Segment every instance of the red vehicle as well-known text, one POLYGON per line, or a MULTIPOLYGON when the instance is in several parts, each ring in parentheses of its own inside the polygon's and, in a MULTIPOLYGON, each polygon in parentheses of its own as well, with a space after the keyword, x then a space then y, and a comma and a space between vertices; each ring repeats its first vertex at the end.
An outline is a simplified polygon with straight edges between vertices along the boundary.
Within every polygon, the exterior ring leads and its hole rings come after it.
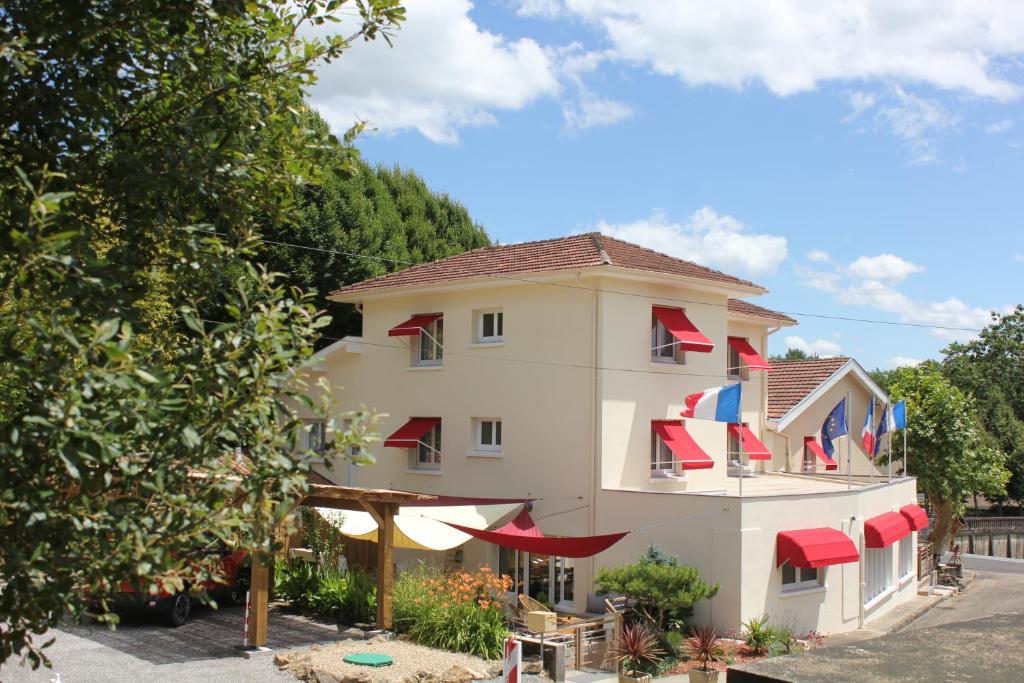
POLYGON ((244 550, 231 550, 218 541, 194 553, 203 556, 216 555, 222 557, 223 569, 223 583, 208 581, 201 585, 186 585, 185 590, 173 593, 163 591, 157 594, 140 593, 127 581, 122 586, 122 591, 114 598, 113 611, 121 613, 150 613, 161 614, 169 625, 177 627, 187 623, 193 605, 204 592, 222 603, 240 605, 244 603, 250 584, 250 569, 248 552, 244 550))

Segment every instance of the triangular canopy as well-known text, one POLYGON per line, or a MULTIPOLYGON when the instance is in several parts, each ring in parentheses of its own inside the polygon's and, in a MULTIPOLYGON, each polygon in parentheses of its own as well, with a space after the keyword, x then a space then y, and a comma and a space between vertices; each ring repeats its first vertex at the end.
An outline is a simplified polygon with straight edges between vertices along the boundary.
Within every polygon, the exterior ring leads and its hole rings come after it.
POLYGON ((449 525, 462 532, 479 539, 500 546, 532 553, 575 558, 589 557, 604 551, 623 538, 629 532, 583 537, 545 537, 536 526, 528 512, 524 509, 513 521, 494 531, 479 530, 454 524, 449 525))

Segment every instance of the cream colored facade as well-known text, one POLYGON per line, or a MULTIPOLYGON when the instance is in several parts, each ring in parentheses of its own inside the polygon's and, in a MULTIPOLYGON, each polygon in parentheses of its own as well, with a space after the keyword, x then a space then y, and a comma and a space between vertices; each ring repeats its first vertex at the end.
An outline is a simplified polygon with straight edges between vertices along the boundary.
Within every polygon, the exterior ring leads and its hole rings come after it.
MULTIPOLYGON (((752 370, 743 385, 743 418, 774 452, 774 460, 751 464, 742 498, 726 461, 727 440, 725 424, 686 419, 686 429, 714 462, 713 468, 680 472, 678 477, 651 476, 652 420, 678 419, 686 395, 729 383, 727 335, 746 337, 762 356, 778 321, 728 312, 728 299, 759 294, 762 290, 607 266, 529 276, 530 283, 497 278, 411 289, 383 290, 340 299, 361 305, 364 336, 337 343, 323 353, 314 371, 329 379, 344 410, 365 406, 387 414, 378 429, 386 437, 414 417, 439 417, 442 421, 440 468, 418 470, 413 454, 403 449, 375 447, 376 465, 360 469, 340 464, 325 474, 338 482, 448 495, 536 498, 531 513, 546 535, 580 536, 634 530, 625 539, 595 558, 573 561, 574 595, 559 606, 584 611, 597 568, 633 561, 651 542, 699 569, 705 578, 720 585, 718 596, 698 604, 696 618, 724 632, 739 627, 740 621, 766 613, 790 621, 797 630, 839 631, 855 628, 914 594, 917 580, 903 582, 861 615, 857 564, 827 567, 820 587, 799 592, 783 591, 781 572, 774 564, 776 532, 824 525, 843 529, 861 546, 863 520, 917 500, 914 480, 855 482, 849 491, 845 479, 788 474, 783 436, 767 437, 765 373, 752 370), (678 306, 715 345, 710 353, 688 352, 681 366, 651 360, 651 318, 653 305, 678 306), (391 337, 387 331, 415 314, 444 313, 443 364, 432 367, 415 366, 410 345, 417 337, 391 337), (501 453, 478 449, 473 425, 486 417, 502 423, 501 453), (481 311, 503 313, 503 340, 484 344, 477 341, 481 311)), ((475 540, 464 546, 463 564, 499 566, 499 549, 475 540)), ((411 562, 415 552, 398 554, 399 564, 411 562)))

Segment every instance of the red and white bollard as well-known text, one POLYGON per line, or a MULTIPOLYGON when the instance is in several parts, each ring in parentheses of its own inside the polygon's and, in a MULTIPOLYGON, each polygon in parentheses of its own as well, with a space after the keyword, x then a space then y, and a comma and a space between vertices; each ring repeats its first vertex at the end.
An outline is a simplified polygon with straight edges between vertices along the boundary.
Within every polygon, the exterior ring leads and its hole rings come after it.
POLYGON ((509 637, 504 642, 503 679, 504 683, 519 683, 519 673, 521 669, 522 653, 522 643, 515 638, 509 637))
POLYGON ((249 629, 249 624, 251 601, 250 603, 251 592, 247 590, 245 602, 244 624, 243 647, 247 648, 250 646, 249 629))

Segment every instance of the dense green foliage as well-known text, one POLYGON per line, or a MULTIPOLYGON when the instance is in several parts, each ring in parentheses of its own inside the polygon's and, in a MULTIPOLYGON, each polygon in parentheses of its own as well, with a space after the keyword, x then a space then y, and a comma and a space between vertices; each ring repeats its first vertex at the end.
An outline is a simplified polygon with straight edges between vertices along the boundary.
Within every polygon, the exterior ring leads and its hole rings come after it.
POLYGON ((291 603, 294 608, 321 616, 330 617, 349 623, 373 623, 376 616, 376 580, 366 571, 356 568, 342 572, 324 565, 293 559, 275 565, 275 594, 291 603))
POLYGON ((745 645, 756 653, 772 656, 790 653, 794 639, 793 631, 784 625, 771 623, 769 616, 765 614, 758 618, 753 618, 742 623, 742 635, 745 645))
MULTIPOLYGON (((283 273, 291 283, 317 294, 316 304, 327 310, 334 320, 324 331, 325 337, 339 338, 347 334, 359 334, 361 321, 350 306, 328 301, 325 296, 341 286, 490 244, 490 240, 482 227, 472 221, 465 207, 446 195, 432 192, 417 174, 399 168, 374 167, 349 155, 350 149, 338 144, 328 144, 321 157, 319 182, 306 188, 302 198, 301 218, 296 222, 275 224, 268 229, 266 237, 274 242, 264 246, 264 255, 271 269, 283 273)), ((307 119, 308 126, 326 138, 329 134, 326 123, 312 112, 307 119)))
MULTIPOLYGON (((272 551, 271 531, 281 525, 305 486, 304 466, 292 457, 300 425, 290 409, 298 400, 323 413, 328 405, 310 403, 292 371, 310 355, 325 321, 303 292, 283 287, 256 264, 261 227, 292 223, 325 144, 304 122, 302 101, 317 62, 340 57, 350 42, 339 37, 307 42, 296 35, 298 26, 340 16, 349 39, 378 37, 405 17, 396 0, 362 0, 345 11, 340 1, 126 0, 8 0, 0 14, 0 503, 0 662, 25 652, 35 666, 45 658, 32 635, 43 633, 66 612, 77 617, 127 579, 144 589, 181 588, 219 573, 219 562, 189 556, 209 535, 262 552, 272 551)), ((354 428, 339 436, 338 450, 364 442, 366 420, 357 419, 354 428)))
POLYGON ((650 549, 633 564, 599 568, 595 579, 599 594, 613 593, 625 596, 636 603, 636 607, 650 615, 656 625, 664 632, 670 620, 681 620, 690 615, 694 604, 699 600, 712 597, 718 592, 718 584, 710 585, 703 580, 696 568, 679 564, 677 558, 666 556, 656 549, 650 549))
POLYGON ((803 360, 817 357, 817 355, 812 355, 800 349, 794 348, 790 348, 783 354, 773 355, 769 358, 773 361, 803 360))

